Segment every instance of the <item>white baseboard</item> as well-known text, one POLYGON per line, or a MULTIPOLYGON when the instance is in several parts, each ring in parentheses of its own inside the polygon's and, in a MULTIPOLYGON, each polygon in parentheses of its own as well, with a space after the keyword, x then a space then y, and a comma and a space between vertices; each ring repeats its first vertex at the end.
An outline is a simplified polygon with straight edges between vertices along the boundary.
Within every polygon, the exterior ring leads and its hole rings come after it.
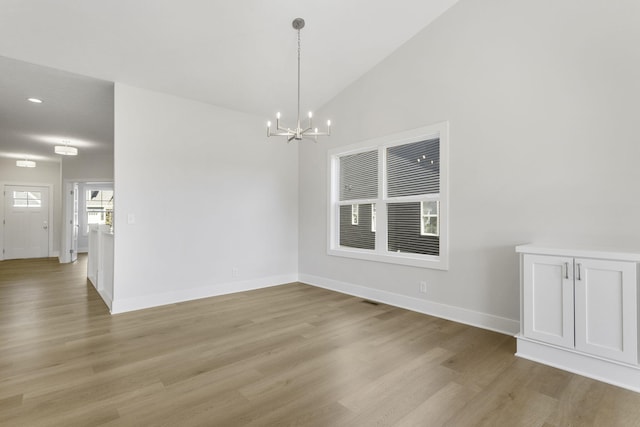
POLYGON ((521 336, 517 336, 517 349, 516 356, 557 368, 590 378, 640 393, 640 367, 608 360, 583 354, 579 352, 531 340, 521 336))
POLYGON ((288 274, 286 275, 274 276, 245 281, 225 283, 221 284, 209 285, 189 289, 158 294, 146 295, 139 297, 122 299, 114 298, 111 302, 111 313, 116 314, 148 308, 204 298, 270 287, 298 281, 298 274, 288 274))
POLYGON ((111 313, 115 314, 198 299, 270 287, 300 281, 307 284, 355 296, 442 318, 510 335, 514 335, 520 330, 518 321, 416 298, 316 276, 304 274, 298 275, 294 273, 285 275, 268 277, 246 281, 211 285, 184 290, 124 299, 113 298, 110 302, 111 313))
POLYGON ((514 335, 520 330, 519 321, 434 302, 362 286, 306 274, 300 274, 299 280, 307 284, 387 304, 465 324, 510 335, 514 335))
POLYGON ((101 297, 103 301, 107 307, 110 311, 111 312, 112 303, 112 299, 110 295, 106 292, 103 290, 101 290, 97 289, 97 291, 101 297))

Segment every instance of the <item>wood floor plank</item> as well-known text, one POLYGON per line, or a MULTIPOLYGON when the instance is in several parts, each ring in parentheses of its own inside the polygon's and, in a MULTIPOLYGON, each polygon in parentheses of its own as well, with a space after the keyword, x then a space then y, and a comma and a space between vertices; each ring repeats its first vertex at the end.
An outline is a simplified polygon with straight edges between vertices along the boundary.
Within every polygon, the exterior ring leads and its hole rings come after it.
POLYGON ((357 415, 341 424, 345 426, 354 425, 393 425, 400 421, 406 414, 412 411, 431 396, 451 382, 455 378, 455 374, 452 370, 443 367, 432 361, 444 358, 443 356, 430 355, 426 359, 418 358, 405 366, 398 368, 398 372, 394 372, 381 378, 371 386, 356 394, 355 400, 353 396, 339 401, 357 415))
POLYGON ((410 427, 423 425, 428 426, 442 426, 452 417, 467 404, 467 402, 476 396, 480 392, 479 388, 475 390, 467 386, 460 385, 454 381, 450 381, 435 393, 426 399, 418 406, 410 411, 394 425, 398 427, 410 427))
POLYGON ((474 426, 640 426, 640 394, 514 357, 515 341, 512 337, 381 304, 369 304, 358 298, 298 283, 176 304, 112 316, 86 277, 86 255, 73 264, 59 264, 57 259, 0 261, 0 425, 5 426, 474 426))

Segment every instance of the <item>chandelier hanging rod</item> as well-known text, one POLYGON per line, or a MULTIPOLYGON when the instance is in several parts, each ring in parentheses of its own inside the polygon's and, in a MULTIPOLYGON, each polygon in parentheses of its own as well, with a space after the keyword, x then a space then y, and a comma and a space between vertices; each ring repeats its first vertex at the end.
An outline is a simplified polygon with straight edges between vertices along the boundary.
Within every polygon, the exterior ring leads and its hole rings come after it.
POLYGON ((317 136, 330 136, 331 128, 331 121, 327 120, 327 128, 326 132, 319 132, 318 128, 313 128, 312 117, 312 112, 308 112, 308 126, 302 130, 300 116, 300 103, 301 97, 300 93, 301 69, 300 65, 301 61, 301 42, 300 31, 305 25, 304 19, 300 18, 296 18, 292 23, 293 28, 297 31, 298 50, 297 53, 297 125, 295 129, 281 126, 280 121, 281 116, 279 112, 276 115, 276 128, 275 132, 271 132, 271 121, 267 122, 267 136, 283 136, 287 137, 287 142, 294 140, 302 140, 303 138, 312 139, 317 142, 317 136))

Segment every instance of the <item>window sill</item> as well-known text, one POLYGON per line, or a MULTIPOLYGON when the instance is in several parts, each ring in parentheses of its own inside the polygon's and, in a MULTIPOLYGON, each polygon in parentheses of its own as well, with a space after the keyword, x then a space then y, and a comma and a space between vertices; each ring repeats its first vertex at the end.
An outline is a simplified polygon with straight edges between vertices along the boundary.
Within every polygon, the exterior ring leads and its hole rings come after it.
POLYGON ((328 255, 342 257, 395 264, 422 268, 442 270, 449 270, 448 261, 442 257, 404 253, 395 253, 389 252, 384 254, 371 252, 372 251, 341 247, 338 249, 328 249, 328 255))

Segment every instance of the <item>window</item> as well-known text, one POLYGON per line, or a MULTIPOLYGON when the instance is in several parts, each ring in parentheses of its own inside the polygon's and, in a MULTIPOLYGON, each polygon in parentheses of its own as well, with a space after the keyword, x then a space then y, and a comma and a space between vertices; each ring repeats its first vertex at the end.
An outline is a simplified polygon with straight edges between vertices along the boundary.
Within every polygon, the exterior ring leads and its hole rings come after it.
POLYGON ((13 191, 13 207, 34 208, 40 208, 42 205, 42 197, 41 192, 31 191, 13 191))
POLYGON ((114 192, 111 190, 87 190, 85 200, 86 204, 87 222, 87 231, 88 233, 89 226, 93 224, 110 224, 113 212, 113 196, 114 192))
POLYGON ((384 138, 330 151, 329 156, 330 184, 328 253, 334 255, 431 268, 448 269, 447 222, 447 183, 448 125, 443 123, 384 138))

